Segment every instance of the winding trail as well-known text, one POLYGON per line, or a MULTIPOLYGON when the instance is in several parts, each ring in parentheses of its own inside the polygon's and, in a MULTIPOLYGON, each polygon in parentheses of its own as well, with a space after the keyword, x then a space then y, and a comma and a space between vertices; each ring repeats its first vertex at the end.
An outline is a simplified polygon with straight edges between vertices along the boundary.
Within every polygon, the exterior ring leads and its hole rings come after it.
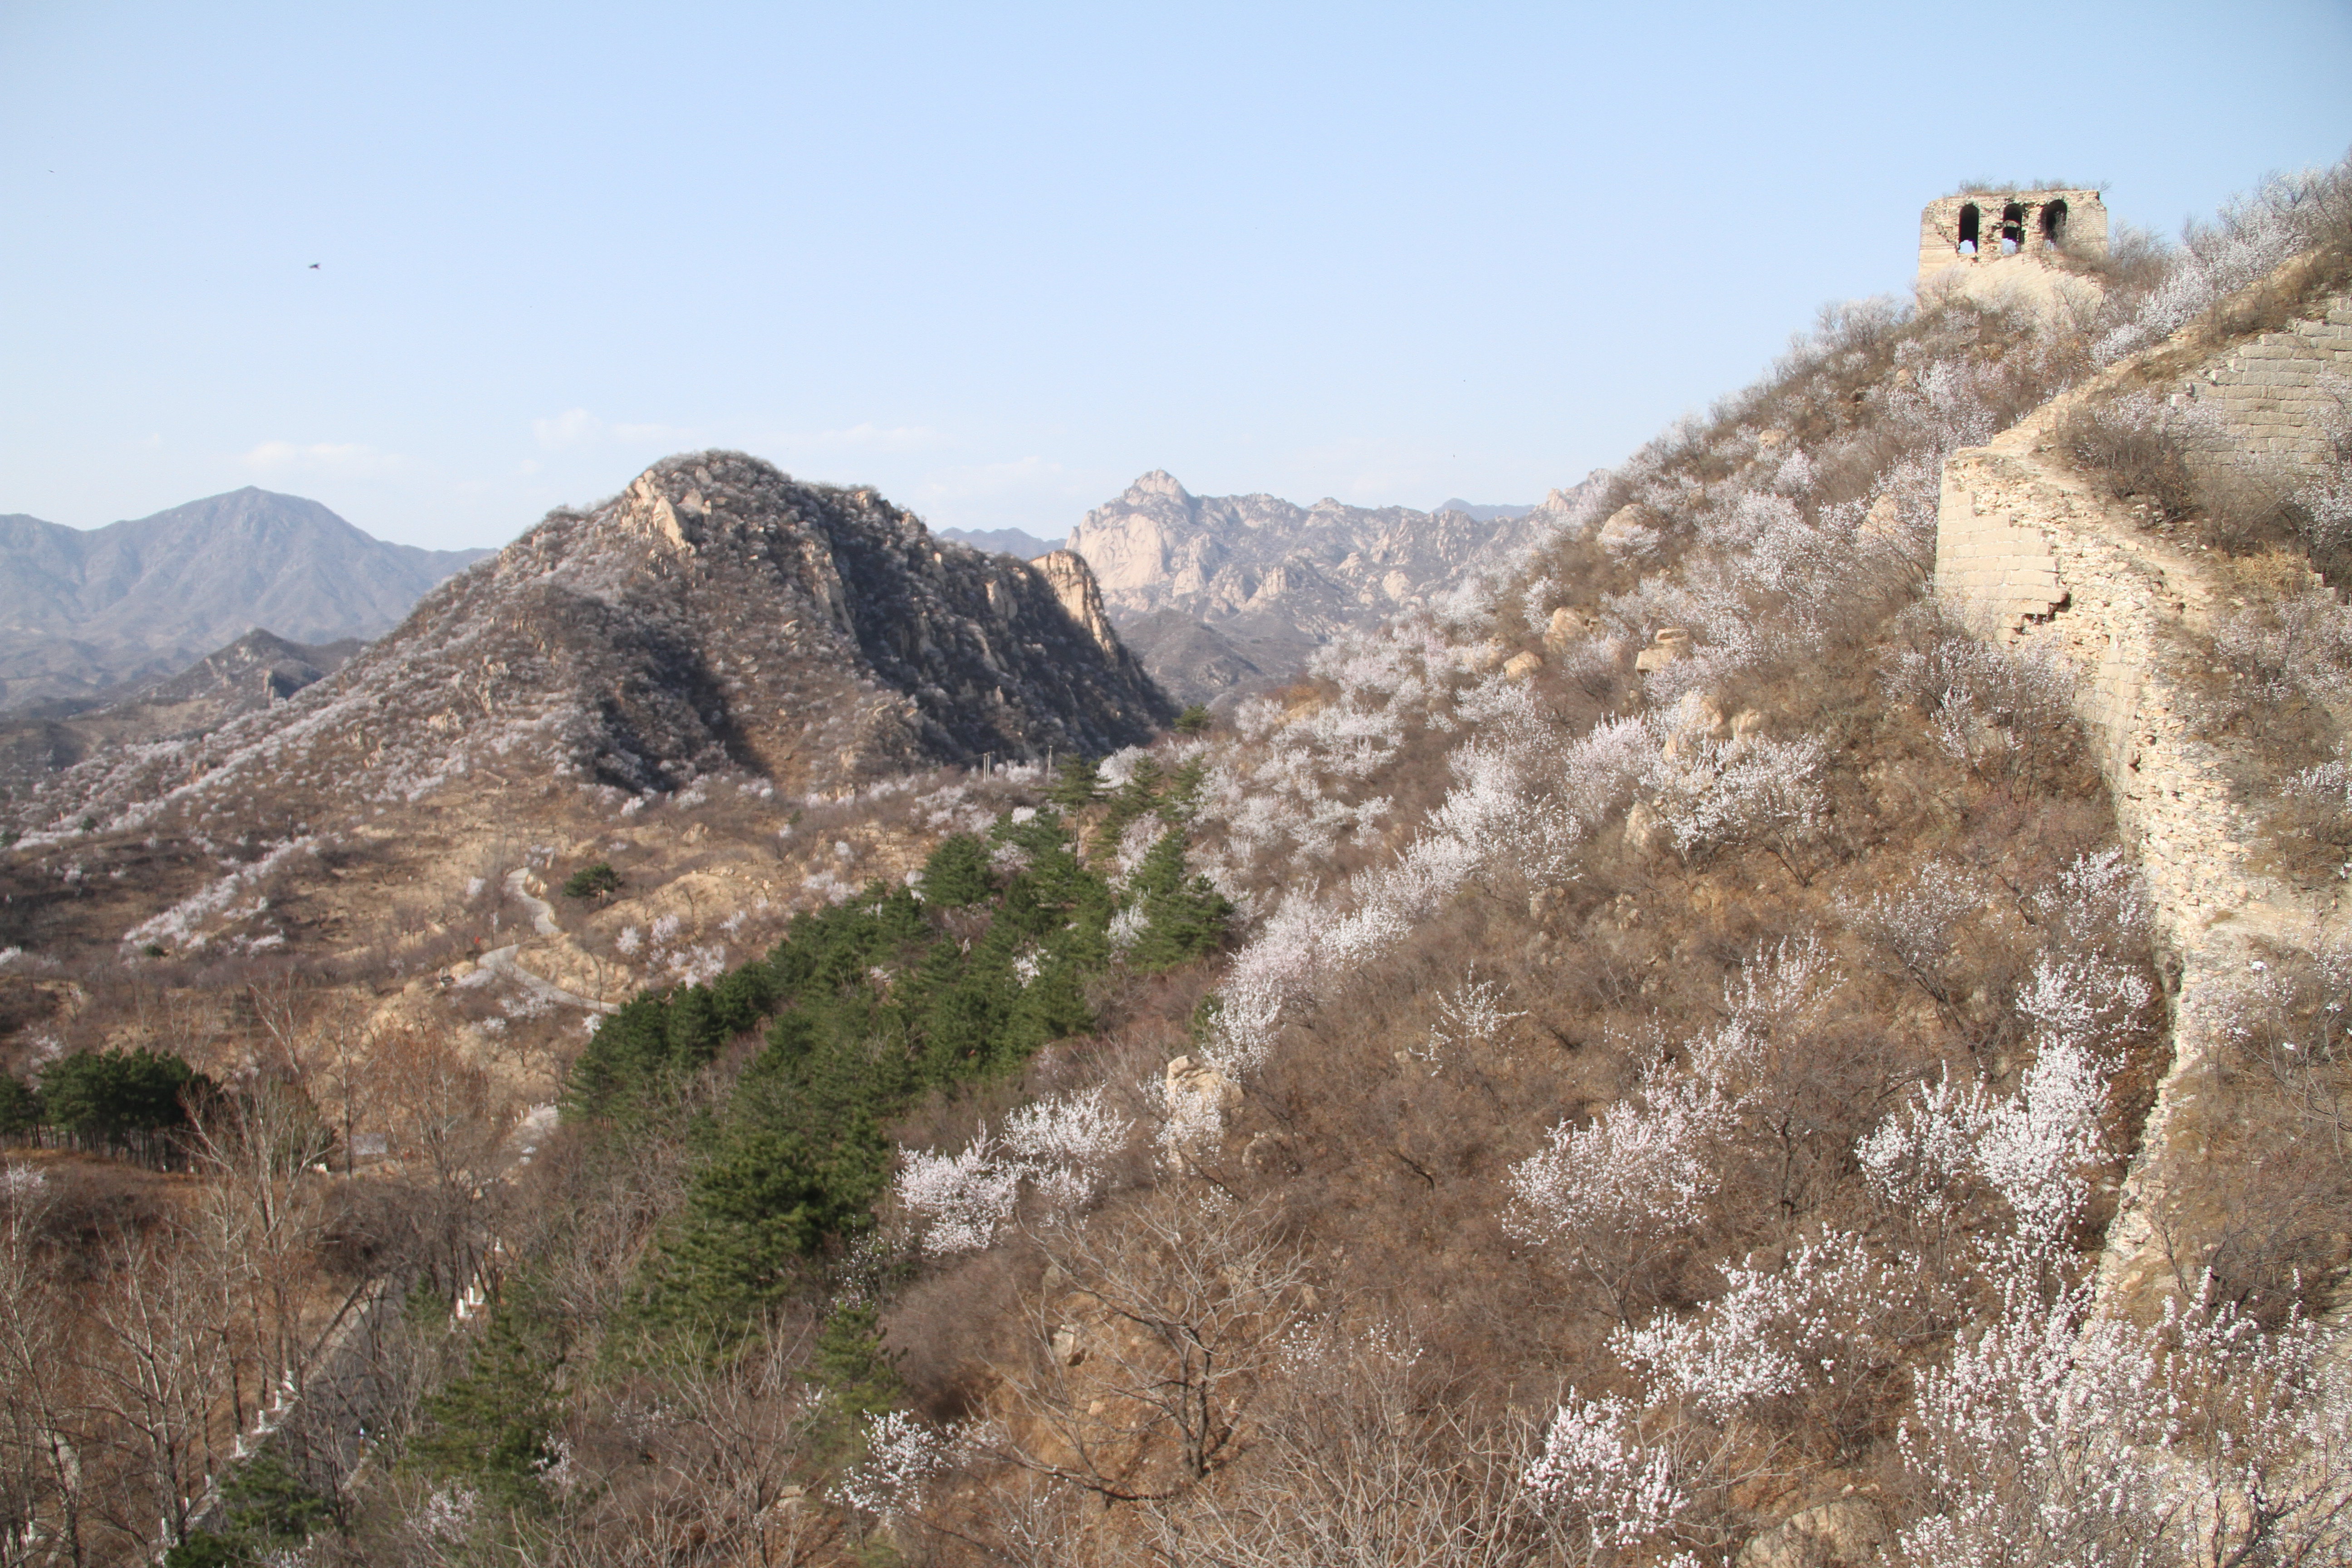
MULTIPOLYGON (((479 965, 551 1002, 604 1014, 618 1012, 618 1005, 574 993, 524 968, 518 960, 519 942, 488 951, 478 959, 479 965)), ((562 936, 562 929, 555 920, 551 904, 529 892, 522 868, 509 872, 504 882, 508 892, 531 911, 534 935, 551 937, 562 936)))

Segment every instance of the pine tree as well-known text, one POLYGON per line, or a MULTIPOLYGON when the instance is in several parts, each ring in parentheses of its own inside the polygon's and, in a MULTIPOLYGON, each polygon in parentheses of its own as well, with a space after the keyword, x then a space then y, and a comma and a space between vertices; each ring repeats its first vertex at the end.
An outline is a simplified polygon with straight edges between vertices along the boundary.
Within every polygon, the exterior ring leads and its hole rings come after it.
POLYGON ((923 869, 921 886, 924 903, 938 909, 961 909, 982 901, 994 889, 987 849, 975 835, 961 832, 944 839, 929 856, 923 869))
POLYGON ((1147 755, 1139 758, 1129 782, 1112 794, 1109 805, 1094 836, 1095 853, 1098 858, 1114 851, 1128 826, 1156 807, 1166 781, 1165 771, 1156 758, 1147 755))
POLYGON ((877 1305, 862 1302, 838 1306, 819 1331, 806 1375, 824 1394, 812 1434, 812 1449, 823 1464, 848 1465, 862 1457, 864 1430, 869 1419, 891 1410, 905 1390, 895 1359, 884 1346, 877 1305))
POLYGON ((1199 811, 1199 795, 1207 775, 1207 764, 1203 759, 1196 757, 1182 764, 1171 775, 1157 809, 1164 819, 1175 824, 1190 826, 1199 811))
POLYGON ((37 1095, 25 1083, 12 1076, 0 1072, 0 1135, 20 1133, 41 1124, 44 1119, 43 1110, 37 1095))
POLYGON ((1159 972, 1217 951, 1224 942, 1234 907, 1203 876, 1186 876, 1184 834, 1173 828, 1160 837, 1139 868, 1130 891, 1140 903, 1148 923, 1127 955, 1129 966, 1146 973, 1159 972))
POLYGON ((78 1051, 49 1063, 41 1072, 40 1097, 52 1124, 79 1138, 116 1142, 131 1131, 150 1131, 185 1124, 187 1098, 209 1091, 212 1083, 175 1055, 141 1048, 133 1050, 78 1051))
POLYGON ((1066 810, 1079 809, 1101 798, 1103 792, 1098 765, 1097 760, 1074 752, 1058 763, 1058 779, 1048 791, 1047 798, 1055 805, 1066 810))
POLYGON ((538 1512, 548 1505, 543 1475, 556 1457, 552 1446, 559 1412, 558 1382, 568 1348, 561 1322, 544 1305, 529 1279, 509 1279, 465 1372, 424 1404, 424 1428, 411 1445, 408 1460, 433 1477, 459 1481, 500 1509, 538 1512))

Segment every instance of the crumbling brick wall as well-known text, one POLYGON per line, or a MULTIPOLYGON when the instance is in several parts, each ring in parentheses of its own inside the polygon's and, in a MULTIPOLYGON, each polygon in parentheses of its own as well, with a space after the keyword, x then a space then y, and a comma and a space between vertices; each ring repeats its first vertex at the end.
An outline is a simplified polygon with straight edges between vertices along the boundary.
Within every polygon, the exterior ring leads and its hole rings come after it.
POLYGON ((2292 480, 2308 478, 2334 458, 2333 426, 2352 410, 2352 294, 2328 298, 2312 316, 2248 340, 2187 378, 2175 396, 2211 411, 2227 433, 2209 455, 2237 466, 2270 470, 2292 480))
POLYGON ((1934 584, 1937 594, 1949 605, 1965 606, 1968 624, 1983 634, 2014 637, 2028 625, 2047 620, 2066 599, 2056 560, 2042 527, 2032 516, 2017 510, 2017 498, 1978 475, 1990 455, 1990 448, 1958 452, 1947 466, 1942 481, 1934 584))
MULTIPOLYGON (((1935 580, 1937 595, 1979 635, 2007 643, 2051 639, 2074 668, 2074 706, 2112 795, 2119 830, 2145 877, 2173 987, 2173 1062, 2158 1096, 2102 1268, 2103 1289, 2129 1296, 2164 1277, 2162 1249, 2150 1222, 2152 1194, 2193 1171, 2195 1139, 2185 1129, 2194 1071, 2218 1049, 2235 1015, 2232 988, 2273 942, 2306 949, 2347 921, 2339 896, 2296 888, 2270 871, 2261 826, 2232 796, 2231 763, 2195 721, 2201 697, 2183 684, 2180 653, 2230 601, 2195 549, 2148 531, 2102 484, 2074 471, 2056 433, 2079 402, 2134 383, 2137 366, 2131 362, 2045 407, 1986 446, 1954 453, 1943 471, 1935 580)), ((2172 396, 2219 400, 2221 455, 2231 461, 2290 470, 2321 459, 2335 375, 2351 373, 2352 314, 2338 299, 2314 318, 2243 342, 2184 374, 2172 396)))

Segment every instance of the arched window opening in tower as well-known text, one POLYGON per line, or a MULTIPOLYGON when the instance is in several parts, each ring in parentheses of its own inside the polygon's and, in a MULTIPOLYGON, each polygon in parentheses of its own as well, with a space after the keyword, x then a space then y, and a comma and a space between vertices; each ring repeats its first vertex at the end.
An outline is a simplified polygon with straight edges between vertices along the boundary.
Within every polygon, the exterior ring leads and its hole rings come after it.
POLYGON ((2063 247, 2068 211, 2067 203, 2062 198, 2049 201, 2042 208, 2040 225, 2043 242, 2049 248, 2063 247))
POLYGON ((2014 254, 2021 248, 2024 231, 2024 211, 2021 205, 2012 202, 2004 206, 2000 232, 2000 250, 2003 255, 2014 254))
POLYGON ((1963 205, 1958 216, 1958 253, 1965 255, 1973 256, 1978 253, 1980 220, 1979 209, 1974 203, 1963 205))

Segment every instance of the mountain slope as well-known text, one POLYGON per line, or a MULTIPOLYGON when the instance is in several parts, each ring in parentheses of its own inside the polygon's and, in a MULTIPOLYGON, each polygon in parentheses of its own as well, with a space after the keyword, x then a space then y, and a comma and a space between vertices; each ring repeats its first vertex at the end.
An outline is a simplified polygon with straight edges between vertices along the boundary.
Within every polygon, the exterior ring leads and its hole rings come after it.
POLYGON ((110 685, 179 669, 260 626, 299 644, 376 637, 395 625, 426 590, 488 551, 432 551, 375 540, 316 501, 249 488, 86 532, 21 515, 0 517, 0 706, 87 696, 110 685))
POLYGON ((1065 552, 1033 565, 944 542, 872 492, 800 484, 766 463, 736 453, 668 458, 594 511, 554 513, 496 557, 431 592, 399 629, 289 701, 179 746, 95 757, 48 788, 38 816, 157 812, 164 793, 263 803, 417 800, 481 772, 663 791, 715 768, 742 768, 800 789, 825 788, 920 763, 1109 750, 1148 739, 1174 711, 1112 633, 1085 563, 1065 552))
POLYGON ((199 734, 286 700, 348 662, 364 645, 353 637, 321 646, 296 644, 257 628, 185 669, 108 693, 114 700, 96 707, 71 701, 37 704, 14 718, 0 718, 0 788, 13 792, 73 764, 104 745, 199 734))

